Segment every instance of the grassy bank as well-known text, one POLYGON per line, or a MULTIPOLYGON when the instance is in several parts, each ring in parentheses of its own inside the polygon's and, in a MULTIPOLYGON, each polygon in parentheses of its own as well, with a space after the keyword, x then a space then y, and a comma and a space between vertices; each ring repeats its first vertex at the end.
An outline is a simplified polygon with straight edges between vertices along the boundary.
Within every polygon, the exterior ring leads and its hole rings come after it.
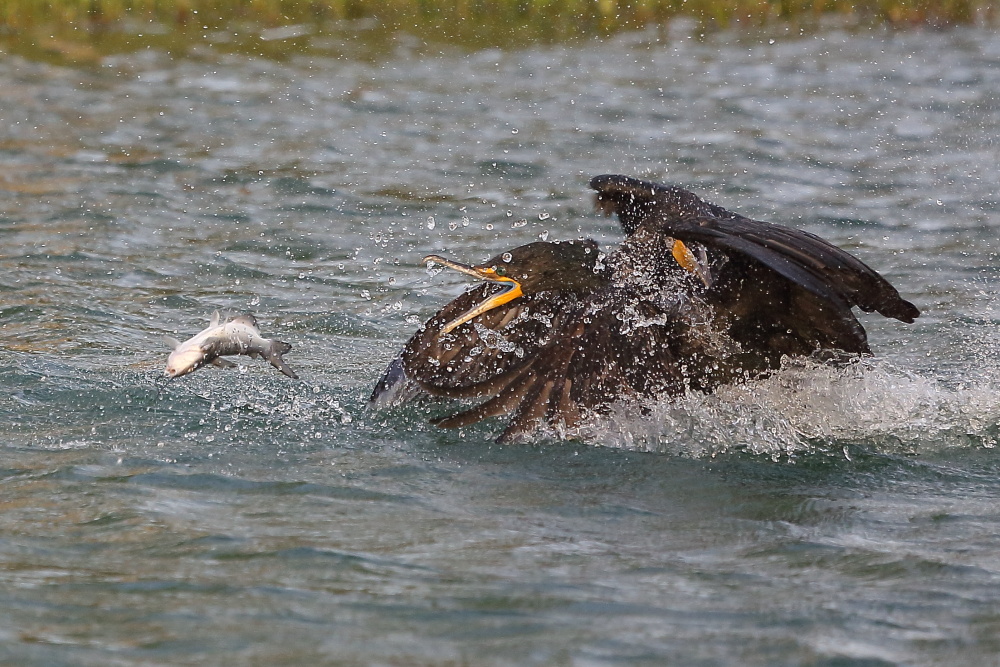
POLYGON ((202 22, 216 23, 237 19, 248 19, 277 25, 288 22, 359 18, 375 18, 391 22, 406 20, 448 17, 469 20, 534 20, 539 18, 570 19, 592 25, 607 23, 640 24, 651 21, 660 21, 683 15, 720 24, 742 21, 759 22, 774 18, 794 19, 832 13, 895 24, 927 23, 937 25, 975 22, 992 12, 993 0, 738 0, 734 2, 718 0, 92 0, 6 0, 0 4, 0 25, 12 29, 48 24, 107 24, 130 18, 150 20, 175 25, 202 22))
POLYGON ((891 24, 960 24, 985 20, 994 10, 992 0, 725 0, 4 0, 0 5, 0 25, 9 30, 47 24, 102 25, 129 19, 154 21, 172 25, 250 20, 272 25, 294 22, 336 19, 375 18, 391 22, 446 17, 468 20, 573 20, 592 25, 608 22, 634 24, 668 19, 681 15, 719 24, 747 21, 753 23, 775 18, 808 18, 831 13, 891 24))
POLYGON ((177 48, 211 39, 214 46, 275 57, 314 48, 312 37, 325 33, 366 33, 365 41, 385 39, 388 34, 405 30, 429 42, 467 43, 471 46, 522 44, 535 41, 551 42, 655 24, 664 24, 678 17, 693 19, 706 30, 730 28, 750 29, 778 21, 810 27, 831 16, 855 25, 926 26, 996 23, 1000 14, 992 0, 719 0, 0 0, 0 49, 32 56, 81 60, 140 47, 177 48))

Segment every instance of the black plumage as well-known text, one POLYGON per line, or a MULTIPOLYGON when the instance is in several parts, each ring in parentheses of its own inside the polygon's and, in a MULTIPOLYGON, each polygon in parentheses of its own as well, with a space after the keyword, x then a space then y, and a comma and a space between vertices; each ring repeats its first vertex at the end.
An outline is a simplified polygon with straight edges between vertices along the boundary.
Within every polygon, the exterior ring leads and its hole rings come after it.
POLYGON ((826 355, 839 358, 870 353, 865 331, 852 312, 853 305, 910 323, 920 312, 883 278, 854 256, 807 232, 746 218, 703 201, 687 190, 610 175, 592 179, 598 209, 617 214, 627 237, 621 246, 605 256, 594 241, 538 242, 518 247, 473 268, 434 256, 426 258, 487 281, 446 305, 410 339, 374 389, 372 402, 381 403, 422 393, 441 397, 482 400, 473 407, 435 422, 444 428, 467 425, 487 417, 512 414, 500 441, 525 437, 541 426, 560 432, 624 399, 679 395, 686 391, 709 391, 720 385, 757 377, 779 367, 784 356, 826 355))

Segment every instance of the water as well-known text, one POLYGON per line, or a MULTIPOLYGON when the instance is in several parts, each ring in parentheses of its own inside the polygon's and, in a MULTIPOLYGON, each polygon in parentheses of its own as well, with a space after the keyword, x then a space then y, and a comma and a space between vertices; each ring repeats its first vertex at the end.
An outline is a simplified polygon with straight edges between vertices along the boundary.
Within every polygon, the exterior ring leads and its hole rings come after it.
POLYGON ((984 665, 1000 660, 1000 467, 995 447, 1000 436, 997 264, 1000 37, 979 28, 942 31, 697 36, 680 28, 521 50, 443 51, 403 37, 374 57, 347 58, 341 44, 278 61, 227 55, 207 46, 174 53, 146 50, 72 67, 0 55, 0 381, 4 389, 0 515, 0 660, 13 664, 118 665, 160 664, 984 665), (428 426, 423 406, 374 415, 364 405, 371 386, 410 331, 465 284, 457 274, 429 275, 418 260, 431 252, 475 262, 530 240, 592 237, 611 247, 622 238, 613 222, 590 213, 587 179, 611 171, 685 184, 717 204, 820 234, 876 266, 925 312, 914 326, 864 315, 877 358, 854 370, 791 367, 770 381, 592 423, 586 440, 497 447, 495 422, 451 433, 428 426), (286 360, 304 379, 295 383, 261 362, 242 361, 240 371, 202 370, 155 393, 167 352, 161 336, 189 337, 217 310, 257 312, 263 332, 294 344, 286 360))

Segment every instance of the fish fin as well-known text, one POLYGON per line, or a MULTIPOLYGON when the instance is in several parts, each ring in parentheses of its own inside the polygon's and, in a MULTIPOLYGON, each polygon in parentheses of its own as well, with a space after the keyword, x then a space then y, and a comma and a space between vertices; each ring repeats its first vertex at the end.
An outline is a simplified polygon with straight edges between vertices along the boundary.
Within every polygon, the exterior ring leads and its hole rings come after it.
POLYGON ((282 356, 293 348, 290 344, 279 340, 272 340, 266 352, 265 358, 277 369, 287 376, 293 379, 299 379, 298 375, 283 361, 282 356))
POLYGON ((215 359, 211 361, 211 364, 220 368, 234 368, 238 365, 233 362, 224 359, 220 357, 216 357, 215 359))
POLYGON ((181 346, 181 342, 177 339, 173 337, 169 336, 164 336, 163 339, 165 343, 171 347, 171 349, 176 349, 181 346))
POLYGON ((210 322, 209 327, 213 328, 219 325, 221 320, 221 315, 219 310, 215 310, 210 318, 210 322))

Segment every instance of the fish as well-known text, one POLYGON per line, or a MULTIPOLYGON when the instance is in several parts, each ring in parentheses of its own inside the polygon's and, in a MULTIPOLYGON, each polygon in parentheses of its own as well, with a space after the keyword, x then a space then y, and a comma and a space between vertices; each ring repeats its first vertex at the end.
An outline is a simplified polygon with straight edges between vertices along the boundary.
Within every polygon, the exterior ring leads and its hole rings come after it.
POLYGON ((174 348, 168 358, 164 374, 169 379, 180 377, 209 364, 228 369, 237 365, 221 357, 229 355, 246 355, 252 358, 264 358, 285 375, 293 379, 299 379, 297 374, 284 362, 282 355, 290 351, 293 347, 288 343, 274 339, 266 339, 261 336, 255 317, 251 313, 242 314, 222 324, 219 311, 215 311, 207 328, 184 342, 168 337, 167 342, 174 348))

